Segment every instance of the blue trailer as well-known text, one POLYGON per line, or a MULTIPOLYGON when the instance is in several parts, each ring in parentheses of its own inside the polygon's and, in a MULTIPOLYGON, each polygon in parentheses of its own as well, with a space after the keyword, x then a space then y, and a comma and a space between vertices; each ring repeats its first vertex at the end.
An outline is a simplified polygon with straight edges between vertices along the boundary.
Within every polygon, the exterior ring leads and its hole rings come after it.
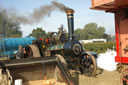
POLYGON ((7 56, 9 58, 13 58, 13 56, 17 51, 20 44, 23 48, 28 45, 32 44, 32 41, 36 39, 33 37, 25 37, 23 38, 5 38, 0 41, 0 56, 2 57, 7 56))

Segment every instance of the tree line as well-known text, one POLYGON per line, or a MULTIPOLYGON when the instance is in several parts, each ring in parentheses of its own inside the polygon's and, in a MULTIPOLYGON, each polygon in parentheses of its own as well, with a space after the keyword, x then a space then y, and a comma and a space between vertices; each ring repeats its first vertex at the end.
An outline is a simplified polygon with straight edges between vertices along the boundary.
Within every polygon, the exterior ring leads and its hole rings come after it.
MULTIPOLYGON (((107 41, 113 41, 115 40, 115 36, 111 36, 110 34, 105 33, 105 28, 101 26, 99 26, 95 23, 89 23, 87 24, 82 28, 77 28, 75 31, 75 35, 79 36, 80 41, 81 40, 93 39, 102 38, 109 40, 107 41)), ((7 19, 9 18, 5 15, 7 14, 3 12, 1 13, 0 11, 0 38, 1 36, 8 37, 22 37, 22 32, 20 26, 20 24, 12 21, 13 20, 7 19)), ((35 28, 37 29, 33 29, 32 33, 28 35, 35 37, 36 38, 47 37, 47 36, 49 32, 48 33, 40 27, 35 28)))
POLYGON ((115 36, 113 36, 109 34, 105 33, 105 28, 101 26, 99 26, 95 23, 88 23, 90 24, 86 24, 83 28, 79 28, 75 30, 75 34, 78 35, 79 35, 80 39, 81 40, 94 39, 98 39, 103 38, 108 40, 106 41, 114 41, 115 40, 115 36))
POLYGON ((0 12, 0 37, 22 37, 22 31, 19 29, 21 29, 19 25, 19 23, 14 22, 7 17, 6 12, 0 12))
MULTIPOLYGON (((115 36, 111 36, 110 34, 105 33, 105 28, 101 26, 97 27, 99 26, 95 23, 88 23, 90 24, 86 24, 83 28, 79 28, 75 30, 75 35, 79 37, 80 40, 94 39, 98 39, 103 38, 108 40, 106 41, 115 41, 115 36)), ((29 35, 37 38, 43 37, 46 37, 48 33, 44 32, 46 31, 44 30, 43 29, 38 27, 39 28, 33 29, 33 30, 31 34, 29 35)))

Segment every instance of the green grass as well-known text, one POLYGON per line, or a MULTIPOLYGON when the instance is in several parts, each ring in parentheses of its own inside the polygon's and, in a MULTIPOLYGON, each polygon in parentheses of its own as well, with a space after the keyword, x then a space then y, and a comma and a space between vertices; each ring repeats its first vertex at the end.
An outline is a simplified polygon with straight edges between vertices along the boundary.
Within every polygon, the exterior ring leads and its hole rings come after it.
POLYGON ((116 43, 114 42, 107 42, 105 43, 93 43, 83 44, 84 48, 88 51, 90 51, 98 53, 102 53, 106 52, 107 49, 110 48, 108 49, 113 49, 113 46, 115 50, 116 49, 115 46, 116 48, 116 43))

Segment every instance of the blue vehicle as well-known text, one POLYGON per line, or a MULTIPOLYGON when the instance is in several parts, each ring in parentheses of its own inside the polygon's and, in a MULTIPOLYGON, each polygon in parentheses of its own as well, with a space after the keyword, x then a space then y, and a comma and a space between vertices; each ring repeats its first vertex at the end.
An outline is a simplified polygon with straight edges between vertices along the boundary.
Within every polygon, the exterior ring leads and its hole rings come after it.
POLYGON ((25 37, 23 38, 5 38, 0 41, 0 55, 1 57, 5 57, 5 56, 9 58, 13 58, 13 55, 16 54, 17 51, 20 44, 23 48, 26 47, 28 45, 32 44, 32 41, 36 39, 33 37, 25 37))

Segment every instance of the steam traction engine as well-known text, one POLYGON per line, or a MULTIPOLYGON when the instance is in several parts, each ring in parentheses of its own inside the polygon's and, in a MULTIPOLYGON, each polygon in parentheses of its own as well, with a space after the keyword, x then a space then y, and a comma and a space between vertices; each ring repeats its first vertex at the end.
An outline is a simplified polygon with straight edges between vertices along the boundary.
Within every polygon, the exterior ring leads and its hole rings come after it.
POLYGON ((67 35, 62 26, 60 27, 58 32, 56 33, 57 32, 52 32, 49 36, 48 38, 40 38, 40 40, 37 40, 33 41, 33 45, 30 45, 25 48, 26 50, 26 52, 28 56, 39 57, 51 56, 55 56, 59 57, 59 58, 63 63, 64 67, 65 65, 65 70, 68 66, 69 67, 73 69, 77 69, 78 67, 80 71, 83 75, 83 73, 87 75, 91 76, 95 75, 96 71, 96 62, 94 56, 90 54, 85 51, 82 45, 78 40, 76 36, 74 34, 74 20, 73 15, 74 11, 71 9, 69 9, 65 12, 67 13, 68 27, 68 35, 69 35, 67 39, 66 35, 67 35))
POLYGON ((116 38, 116 46, 117 56, 115 56, 115 62, 118 62, 119 63, 118 66, 117 70, 123 73, 120 74, 122 74, 121 76, 122 84, 127 85, 128 83, 128 66, 127 68, 128 64, 128 0, 92 0, 92 9, 101 10, 105 10, 103 11, 114 13, 115 18, 115 22, 116 38))
MULTIPOLYGON (((77 36, 74 35, 74 20, 73 15, 74 11, 72 9, 68 9, 67 11, 66 9, 68 24, 68 36, 67 38, 67 33, 64 31, 63 26, 60 27, 58 32, 54 32, 50 33, 48 37, 44 38, 40 38, 39 40, 33 38, 31 39, 27 38, 29 39, 25 40, 30 42, 31 43, 26 43, 24 41, 23 43, 24 39, 10 39, 13 41, 20 41, 18 42, 12 43, 12 45, 14 44, 13 48, 17 48, 14 50, 18 50, 16 57, 11 57, 4 60, 1 59, 3 57, 7 57, 5 56, 0 57, 0 67, 1 67, 0 72, 0 85, 14 85, 14 81, 18 79, 24 80, 23 81, 23 85, 34 85, 38 83, 42 84, 44 82, 49 81, 49 83, 54 83, 54 84, 58 82, 66 83, 68 85, 77 85, 79 84, 74 84, 70 77, 67 73, 68 67, 72 69, 79 69, 81 73, 81 74, 85 74, 89 76, 94 76, 96 72, 96 62, 94 56, 89 53, 86 52, 83 47, 81 43, 78 41, 77 36)), ((7 47, 7 46, 10 47, 10 44, 9 46, 4 45, 7 47)), ((56 85, 61 85, 62 84, 58 84, 56 85)), ((12 50, 13 52, 15 51, 13 50, 12 50)))

